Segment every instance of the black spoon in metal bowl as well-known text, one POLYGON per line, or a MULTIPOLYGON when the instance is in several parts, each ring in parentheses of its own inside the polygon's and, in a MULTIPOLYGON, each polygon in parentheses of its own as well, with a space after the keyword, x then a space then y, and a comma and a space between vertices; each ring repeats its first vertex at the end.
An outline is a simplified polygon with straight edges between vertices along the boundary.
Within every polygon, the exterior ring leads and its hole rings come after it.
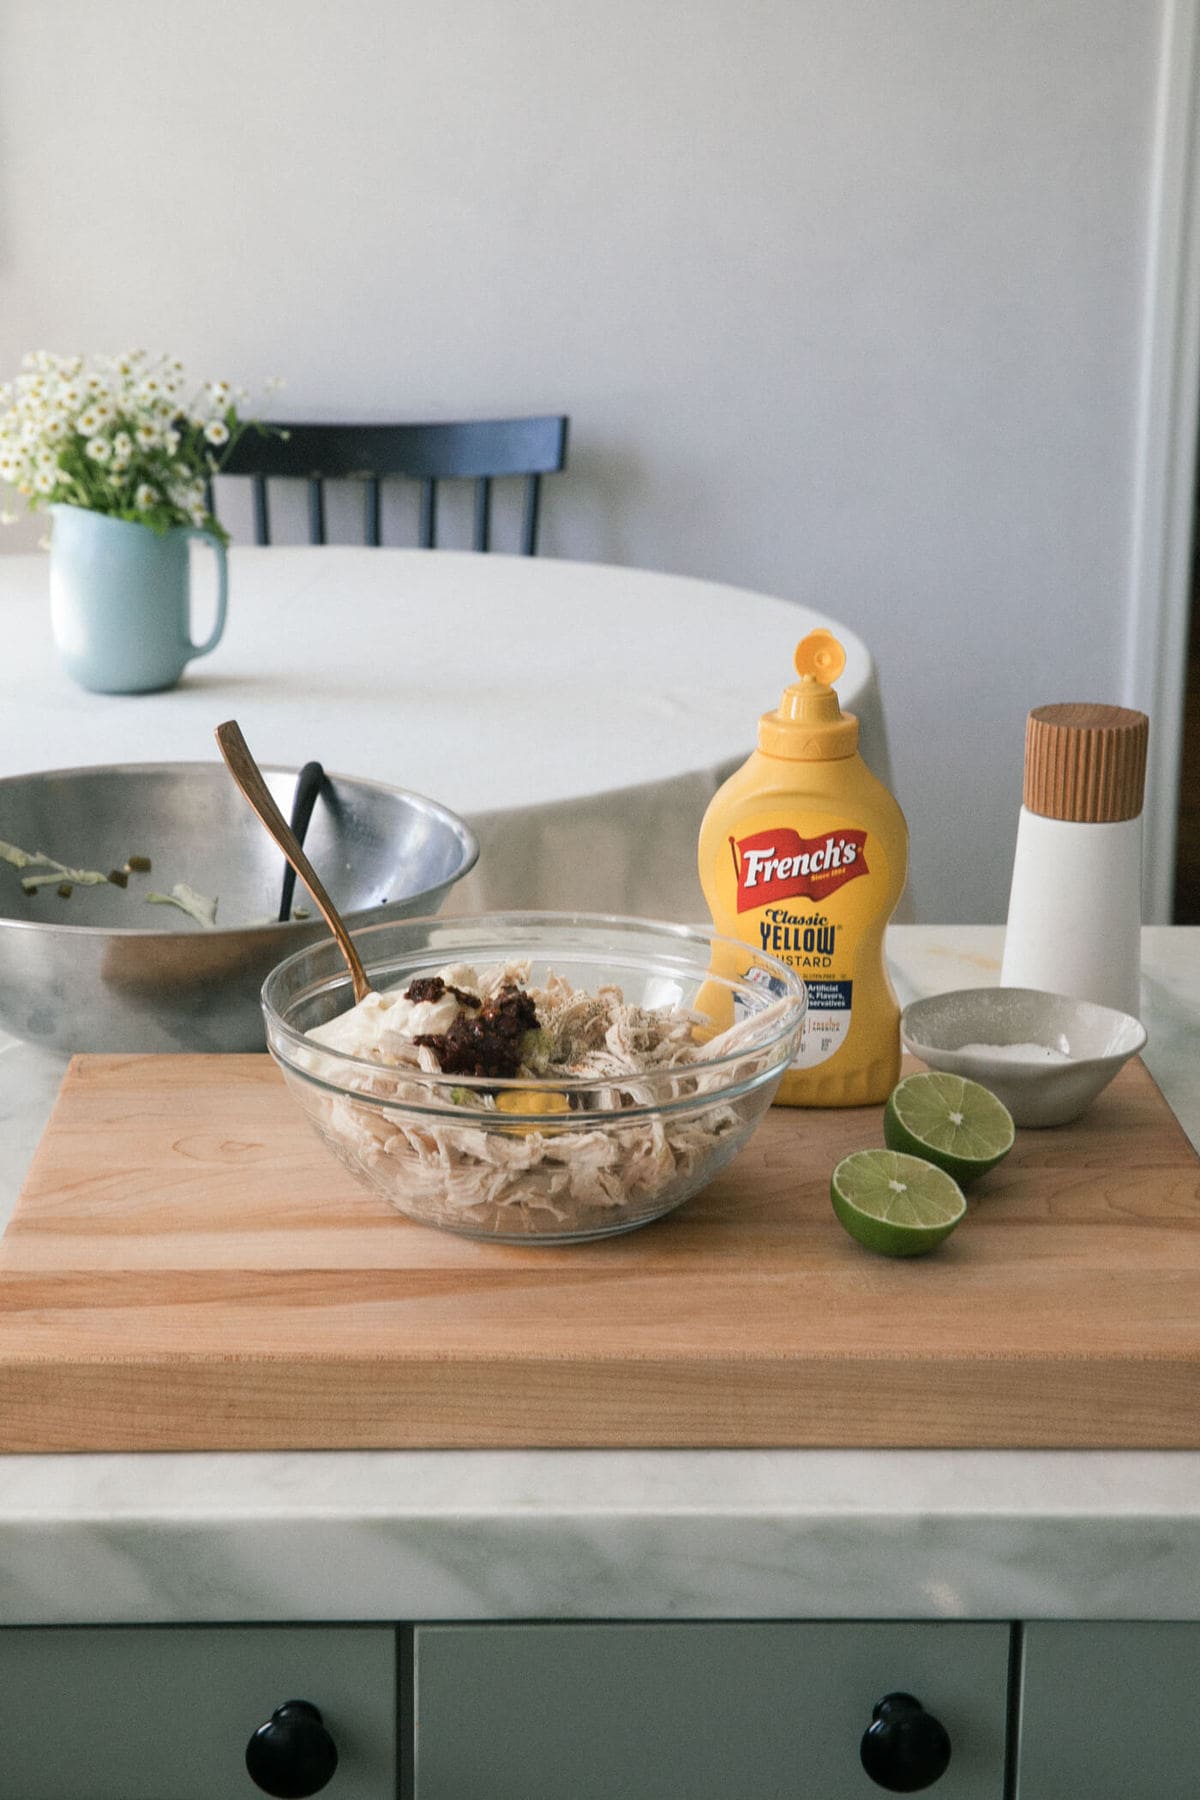
MULTIPOLYGON (((300 769, 294 793, 290 819, 290 827, 297 841, 302 847, 317 799, 325 782, 325 773, 320 761, 309 761, 300 769)), ((278 918, 279 922, 288 922, 291 913, 296 876, 295 868, 289 863, 285 863, 278 918)))

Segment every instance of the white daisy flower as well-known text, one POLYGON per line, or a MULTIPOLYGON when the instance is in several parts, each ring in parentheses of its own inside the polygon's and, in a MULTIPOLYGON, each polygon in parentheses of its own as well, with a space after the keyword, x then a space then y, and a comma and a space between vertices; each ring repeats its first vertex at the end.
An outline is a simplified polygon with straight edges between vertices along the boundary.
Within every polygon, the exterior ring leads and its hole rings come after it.
POLYGON ((17 515, 7 510, 0 511, 0 525, 10 525, 17 522, 17 515))
POLYGON ((88 485, 73 472, 81 451, 90 467, 103 467, 106 479, 122 491, 122 501, 97 502, 121 508, 134 499, 140 512, 169 511, 200 524, 208 517, 206 475, 211 477, 240 426, 235 410, 248 400, 247 391, 222 378, 198 386, 187 378, 182 358, 134 349, 112 354, 65 357, 46 351, 28 352, 14 381, 0 384, 0 477, 38 504, 63 492, 86 493, 88 485), (147 479, 160 465, 171 470, 163 481, 147 479))

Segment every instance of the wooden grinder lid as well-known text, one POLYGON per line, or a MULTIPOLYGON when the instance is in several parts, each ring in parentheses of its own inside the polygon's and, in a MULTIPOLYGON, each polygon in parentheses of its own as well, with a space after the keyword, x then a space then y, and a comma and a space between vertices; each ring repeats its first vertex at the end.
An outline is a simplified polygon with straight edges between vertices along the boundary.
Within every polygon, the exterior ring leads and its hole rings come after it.
POLYGON ((1116 706, 1081 703, 1062 703, 1035 708, 1027 718, 1023 798, 1026 809, 1046 817, 1077 822, 1113 822, 1137 817, 1142 811, 1149 725, 1146 713, 1116 706))

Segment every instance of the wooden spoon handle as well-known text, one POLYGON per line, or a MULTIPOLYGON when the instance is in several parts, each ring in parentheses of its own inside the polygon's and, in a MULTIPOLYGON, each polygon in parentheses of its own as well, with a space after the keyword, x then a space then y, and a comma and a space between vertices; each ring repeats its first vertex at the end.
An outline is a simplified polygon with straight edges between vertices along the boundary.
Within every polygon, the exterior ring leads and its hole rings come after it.
POLYGON ((218 745, 235 782, 258 817, 307 888, 337 943, 350 973, 356 1003, 362 1000, 371 990, 363 965, 346 927, 331 899, 273 798, 236 721, 229 721, 217 726, 215 734, 218 745))

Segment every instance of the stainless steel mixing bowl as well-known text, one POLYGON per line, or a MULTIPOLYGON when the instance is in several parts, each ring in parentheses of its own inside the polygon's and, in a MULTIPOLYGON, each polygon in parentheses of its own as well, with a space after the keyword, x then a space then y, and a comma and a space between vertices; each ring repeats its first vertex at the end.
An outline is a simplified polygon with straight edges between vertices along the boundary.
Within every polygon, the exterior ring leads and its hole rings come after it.
MULTIPOLYGON (((0 779, 0 840, 28 852, 42 852, 72 867, 108 872, 135 855, 150 858, 150 872, 130 874, 128 887, 76 885, 66 899, 51 884, 28 897, 21 888, 22 870, 0 859, 0 1028, 64 1052, 256 1051, 266 1044, 258 993, 268 972, 286 955, 329 934, 300 883, 292 905, 311 908, 311 919, 278 924, 284 861, 219 760, 211 763, 125 764, 41 772, 0 779), (146 904, 147 891, 168 893, 180 881, 218 903, 216 929, 206 929, 172 906, 146 904)), ((313 812, 304 845, 350 928, 436 911, 452 885, 473 868, 478 842, 463 821, 437 802, 398 788, 331 773, 313 812)), ((290 812, 297 771, 268 765, 262 773, 285 816, 290 812)))

